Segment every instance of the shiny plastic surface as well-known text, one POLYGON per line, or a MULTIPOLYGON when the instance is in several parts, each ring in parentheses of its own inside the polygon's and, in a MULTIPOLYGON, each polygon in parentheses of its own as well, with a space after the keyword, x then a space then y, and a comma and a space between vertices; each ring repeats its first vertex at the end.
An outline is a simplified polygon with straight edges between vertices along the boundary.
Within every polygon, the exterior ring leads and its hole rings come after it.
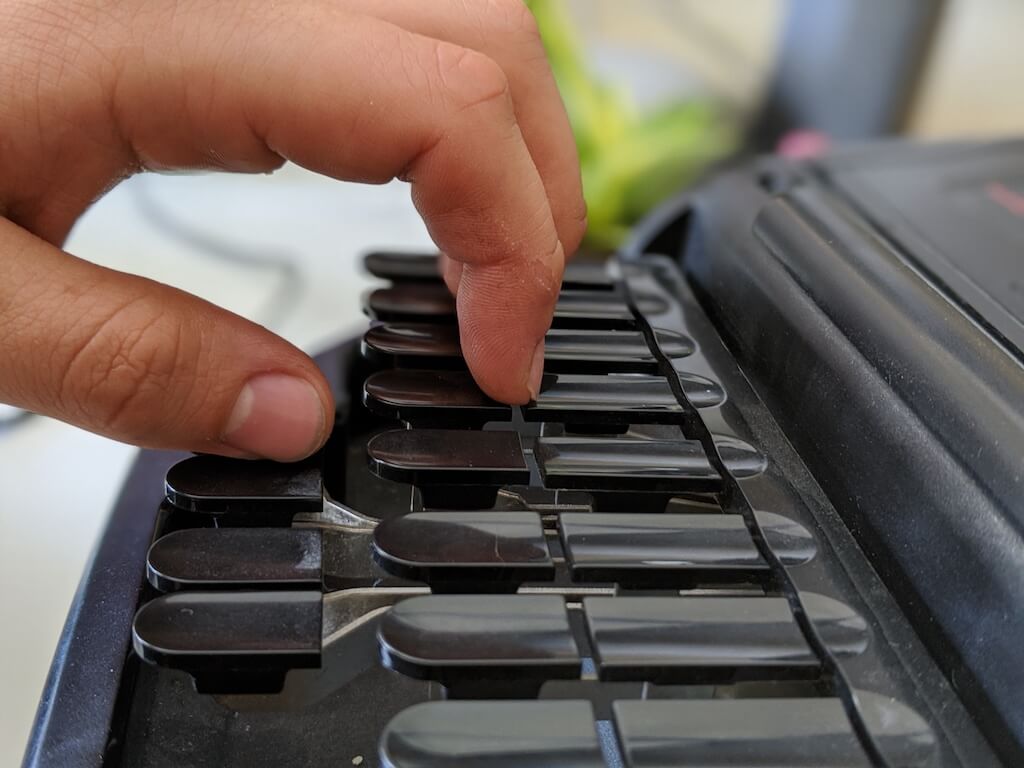
POLYGON ((554 579, 555 569, 546 542, 540 516, 532 512, 503 512, 487 510, 476 512, 415 512, 380 523, 373 533, 376 556, 384 570, 401 577, 421 581, 440 589, 455 591, 491 591, 503 585, 513 590, 524 581, 554 579))
POLYGON ((526 701, 504 702, 486 701, 472 702, 442 701, 420 704, 403 711, 387 725, 380 740, 380 760, 385 768, 606 768, 595 727, 590 701, 526 701))
POLYGON ((443 423, 449 426, 468 425, 482 426, 487 421, 508 421, 512 414, 512 407, 493 400, 484 394, 467 371, 442 371, 391 369, 377 372, 368 377, 364 385, 364 403, 368 409, 381 416, 411 423, 443 423))
POLYGON ((529 482, 529 473, 518 433, 505 431, 470 431, 431 429, 389 430, 373 437, 366 445, 372 470, 380 477, 415 484, 461 484, 500 485, 529 482))
POLYGON ((215 691, 228 684, 236 690, 280 688, 286 669, 320 666, 322 594, 318 591, 263 591, 257 592, 182 592, 162 596, 148 602, 135 615, 132 634, 134 651, 145 661, 187 671, 194 676, 199 690, 215 691), (238 676, 246 672, 252 673, 248 679, 238 676))
POLYGON ((416 678, 436 680, 446 685, 465 683, 474 684, 482 680, 542 680, 577 677, 580 670, 580 656, 571 631, 564 597, 542 595, 431 595, 406 599, 391 608, 381 621, 379 631, 382 658, 386 666, 416 678))
POLYGON ((432 323, 456 323, 456 310, 455 299, 444 283, 401 283, 390 287, 373 290, 365 297, 364 310, 372 319, 380 321, 417 322, 432 323))
MULTIPOLYGON (((794 698, 769 700, 759 699, 688 701, 642 700, 614 702, 614 719, 628 768, 735 768, 778 768, 794 766, 813 766, 817 768, 868 768, 871 764, 852 729, 840 700, 832 698, 794 698)), ((920 716, 901 704, 869 692, 858 692, 861 708, 873 732, 900 768, 914 768, 931 764, 934 751, 934 738, 920 716)))
MULTIPOLYGON (((816 677, 820 664, 807 644, 785 598, 777 597, 586 597, 582 603, 600 677, 609 680, 649 680, 659 682, 711 682, 790 677, 816 677)), ((867 628, 863 619, 846 606, 821 596, 807 595, 806 606, 833 652, 846 655, 862 652, 867 643, 867 628)))
POLYGON ((438 267, 438 254, 414 252, 376 251, 367 254, 364 258, 364 266, 369 273, 381 279, 408 282, 442 282, 438 267))
MULTIPOLYGON (((759 578, 768 571, 768 566, 759 553, 742 518, 736 515, 564 513, 559 518, 559 526, 566 557, 574 579, 637 584, 682 584, 704 580, 717 582, 742 581, 759 578)), ((779 515, 760 513, 762 528, 779 557, 788 565, 797 565, 811 559, 816 549, 809 531, 779 515)))
POLYGON ((545 374, 536 401, 523 408, 524 418, 528 421, 566 421, 595 424, 679 423, 684 412, 665 378, 640 374, 581 375, 577 374, 545 374))
POLYGON ((296 588, 319 589, 321 582, 321 531, 313 529, 287 528, 192 528, 174 531, 158 539, 150 548, 147 560, 147 576, 153 587, 166 592, 187 589, 217 589, 259 587, 265 589, 296 588))
MULTIPOLYGON (((442 282, 438 267, 438 253, 386 251, 375 251, 367 254, 364 258, 364 267, 370 274, 385 280, 403 283, 414 282, 442 282)), ((566 264, 562 282, 563 289, 613 290, 614 284, 603 258, 585 258, 578 254, 574 260, 566 264)))
POLYGON ((267 461, 254 461, 202 455, 188 458, 173 465, 167 473, 165 482, 167 497, 174 505, 187 510, 214 514, 272 504, 279 509, 285 509, 293 513, 303 511, 317 511, 322 505, 322 485, 319 456, 296 464, 283 464, 267 461))
POLYGON ((584 489, 642 490, 674 493, 708 491, 719 487, 720 476, 712 466, 699 442, 681 439, 676 440, 619 438, 542 437, 537 440, 535 451, 545 484, 549 488, 584 489))
MULTIPOLYGON (((654 374, 658 372, 658 362, 652 354, 642 333, 638 331, 603 331, 576 329, 553 329, 545 336, 545 370, 552 373, 599 373, 626 372, 654 374)), ((370 328, 364 336, 362 348, 367 359, 409 367, 464 367, 457 326, 422 323, 385 323, 370 328)), ((659 331, 658 336, 662 348, 669 357, 681 358, 692 353, 694 348, 691 340, 681 334, 669 331, 659 331)))
MULTIPOLYGON (((444 284, 406 282, 373 291, 366 296, 364 309, 371 318, 380 321, 439 323, 456 323, 456 301, 444 284)), ((610 290, 562 289, 555 307, 552 328, 635 329, 634 316, 624 297, 610 290)), ((663 302, 656 297, 640 297, 639 307, 642 312, 657 312, 663 310, 663 302)))

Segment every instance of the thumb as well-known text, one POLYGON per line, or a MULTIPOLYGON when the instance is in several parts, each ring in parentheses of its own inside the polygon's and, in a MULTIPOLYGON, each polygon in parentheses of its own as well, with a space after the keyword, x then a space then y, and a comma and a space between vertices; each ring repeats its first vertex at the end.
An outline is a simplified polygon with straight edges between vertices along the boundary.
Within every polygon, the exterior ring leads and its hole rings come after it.
POLYGON ((182 449, 233 456, 297 460, 317 450, 327 438, 334 418, 330 389, 312 360, 298 349, 259 326, 189 294, 155 282, 100 267, 73 257, 0 217, 0 357, 0 400, 80 426, 93 432, 146 447, 182 449))

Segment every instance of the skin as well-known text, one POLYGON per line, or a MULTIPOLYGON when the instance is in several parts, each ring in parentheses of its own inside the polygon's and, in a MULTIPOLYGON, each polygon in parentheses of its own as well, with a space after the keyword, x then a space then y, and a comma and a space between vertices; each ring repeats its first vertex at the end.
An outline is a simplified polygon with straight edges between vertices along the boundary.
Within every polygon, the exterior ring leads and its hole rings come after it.
POLYGON ((323 377, 307 355, 261 327, 169 286, 83 262, 60 248, 72 225, 89 205, 119 181, 142 170, 205 169, 269 173, 288 160, 338 179, 380 184, 397 177, 410 183, 414 203, 443 254, 443 273, 457 300, 464 355, 478 383, 491 397, 517 405, 537 392, 543 360, 543 338, 550 322, 566 256, 575 250, 585 229, 585 212, 573 139, 532 18, 517 0, 0 0, 0 379, 1 400, 137 445, 281 460, 296 460, 320 448, 329 433, 334 404, 323 377))

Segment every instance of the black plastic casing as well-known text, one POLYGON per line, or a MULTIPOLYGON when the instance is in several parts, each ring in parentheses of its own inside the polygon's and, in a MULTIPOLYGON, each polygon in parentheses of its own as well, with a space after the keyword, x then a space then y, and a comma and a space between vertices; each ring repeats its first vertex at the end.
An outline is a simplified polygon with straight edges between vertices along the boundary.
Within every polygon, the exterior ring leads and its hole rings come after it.
POLYGON ((633 251, 659 251, 681 258, 686 276, 751 383, 848 526, 991 743, 1010 764, 1024 764, 1024 355, 1021 350, 1024 271, 1024 213, 1015 209, 1024 173, 1024 141, 989 145, 916 147, 903 144, 854 150, 808 165, 773 160, 723 174, 701 189, 665 207, 634 240, 633 251))

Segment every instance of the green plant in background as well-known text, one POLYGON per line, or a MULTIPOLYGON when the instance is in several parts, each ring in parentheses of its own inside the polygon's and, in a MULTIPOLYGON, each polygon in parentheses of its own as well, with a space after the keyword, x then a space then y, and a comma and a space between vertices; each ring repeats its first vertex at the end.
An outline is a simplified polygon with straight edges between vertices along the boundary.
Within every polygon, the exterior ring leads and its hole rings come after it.
POLYGON ((588 245, 600 248, 613 248, 620 244, 636 221, 672 193, 692 182, 707 165, 725 156, 737 147, 738 127, 709 99, 689 99, 667 104, 641 115, 625 91, 597 80, 585 65, 583 48, 561 0, 527 0, 535 17, 574 132, 581 165, 584 193, 588 207, 588 245))

